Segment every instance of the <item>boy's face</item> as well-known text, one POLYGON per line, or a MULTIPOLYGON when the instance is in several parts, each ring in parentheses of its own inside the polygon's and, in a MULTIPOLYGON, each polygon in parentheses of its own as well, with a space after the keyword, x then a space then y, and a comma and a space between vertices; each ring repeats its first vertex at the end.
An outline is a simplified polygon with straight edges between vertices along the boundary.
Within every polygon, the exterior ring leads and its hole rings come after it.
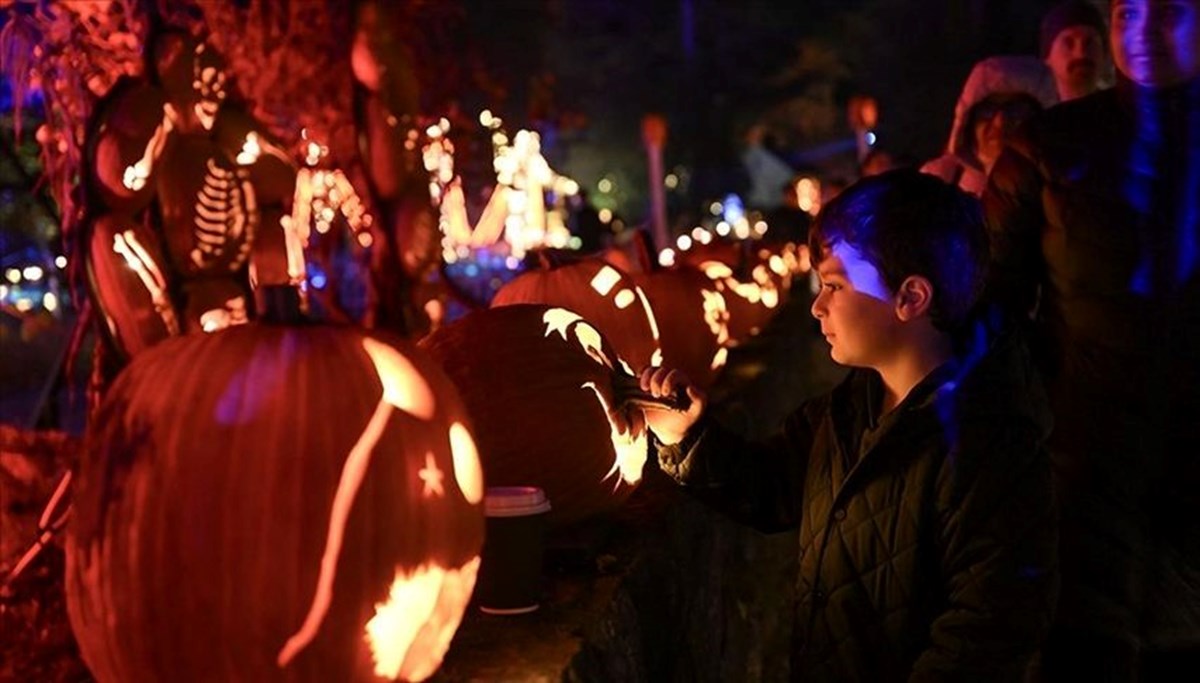
POLYGON ((811 307, 812 315, 820 321, 822 331, 831 347, 831 359, 840 364, 857 367, 877 368, 890 354, 901 322, 896 314, 894 295, 887 286, 878 270, 856 249, 844 243, 836 243, 824 250, 823 259, 817 266, 817 273, 821 281, 821 288, 811 307))

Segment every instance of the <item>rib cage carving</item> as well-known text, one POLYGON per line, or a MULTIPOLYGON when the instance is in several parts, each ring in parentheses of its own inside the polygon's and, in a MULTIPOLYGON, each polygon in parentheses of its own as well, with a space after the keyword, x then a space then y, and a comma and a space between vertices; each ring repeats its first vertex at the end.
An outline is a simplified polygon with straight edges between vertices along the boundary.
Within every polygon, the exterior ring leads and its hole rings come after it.
POLYGON ((258 227, 259 213, 254 189, 248 178, 248 172, 240 168, 232 170, 221 167, 214 159, 208 158, 203 185, 196 197, 193 248, 190 254, 193 265, 202 270, 210 268, 221 259, 228 257, 228 270, 235 271, 244 263, 248 255, 258 227), (237 249, 232 255, 228 253, 231 248, 237 249))

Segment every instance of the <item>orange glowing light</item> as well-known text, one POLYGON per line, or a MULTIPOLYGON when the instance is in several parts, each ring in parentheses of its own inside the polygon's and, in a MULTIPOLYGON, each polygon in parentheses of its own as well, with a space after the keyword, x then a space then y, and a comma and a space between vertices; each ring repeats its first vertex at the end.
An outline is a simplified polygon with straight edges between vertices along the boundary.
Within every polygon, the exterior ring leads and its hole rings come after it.
POLYGON ((166 284, 164 276, 148 252, 141 244, 132 230, 127 230, 114 235, 113 251, 121 256, 138 277, 148 292, 155 310, 159 315, 170 334, 175 335, 180 331, 177 319, 166 295, 166 284))
POLYGON ((614 304, 618 310, 623 310, 632 304, 636 299, 636 295, 630 289, 621 289, 614 297, 614 304))
POLYGON ((615 474, 619 474, 615 487, 622 482, 632 485, 640 481, 648 452, 645 432, 635 436, 630 433, 620 432, 613 420, 610 406, 604 395, 593 382, 586 382, 580 387, 590 389, 594 392, 610 426, 610 438, 614 448, 614 461, 612 467, 602 479, 607 479, 615 474))
POLYGON ((590 284, 594 291, 605 297, 620 280, 620 273, 610 266, 606 265, 598 271, 591 281, 590 284))
POLYGON ((432 675, 440 665, 459 625, 476 581, 480 560, 478 556, 456 569, 446 569, 433 563, 423 564, 409 573, 398 567, 386 601, 375 606, 375 614, 365 625, 365 638, 371 650, 375 675, 391 680, 399 678, 410 681, 422 681, 432 675))
POLYGON ((411 362, 393 347, 370 338, 364 338, 362 342, 364 350, 368 353, 383 385, 383 401, 399 409, 425 420, 431 420, 434 415, 435 401, 432 390, 411 362))
POLYGON ((432 452, 427 452, 426 454, 424 467, 418 471, 418 477, 423 481, 424 485, 422 495, 426 498, 435 496, 440 497, 445 497, 444 480, 445 476, 441 469, 437 466, 436 460, 432 452))
POLYGON ((467 428, 459 423, 453 423, 449 430, 449 435, 455 479, 466 500, 472 504, 478 504, 483 500, 484 490, 482 469, 474 439, 467 428))
POLYGON ((343 541, 345 525, 358 490, 365 475, 375 446, 381 437, 393 410, 400 409, 426 421, 434 416, 435 403, 431 389, 409 361, 394 348, 370 338, 363 338, 362 343, 372 362, 383 386, 383 394, 374 413, 345 461, 333 501, 317 585, 312 604, 299 630, 289 638, 277 656, 277 665, 283 669, 314 638, 331 603, 338 559, 343 541))

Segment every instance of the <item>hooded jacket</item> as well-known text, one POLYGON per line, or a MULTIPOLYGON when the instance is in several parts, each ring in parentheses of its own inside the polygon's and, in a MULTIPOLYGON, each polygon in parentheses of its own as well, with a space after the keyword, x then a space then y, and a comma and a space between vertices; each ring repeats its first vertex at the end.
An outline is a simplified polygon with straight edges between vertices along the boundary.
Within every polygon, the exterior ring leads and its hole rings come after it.
POLYGON ((1041 445, 1049 427, 1048 414, 1024 345, 1010 337, 993 345, 983 356, 942 366, 914 388, 898 407, 880 419, 872 418, 882 387, 876 372, 856 370, 828 395, 811 401, 789 417, 780 433, 763 443, 749 444, 710 421, 702 420, 679 445, 658 447, 658 465, 693 494, 739 520, 768 532, 799 526, 800 567, 791 678, 806 681, 870 681, 935 680, 1018 681, 1049 627, 1056 591, 1056 529, 1048 461, 1041 445))
POLYGON ((1000 93, 1025 93, 1031 95, 1044 107, 1053 106, 1059 99, 1052 72, 1043 62, 1033 57, 1017 56, 998 56, 983 59, 974 66, 965 83, 955 106, 953 124, 945 152, 939 157, 924 164, 921 169, 978 196, 985 190, 988 173, 976 156, 968 151, 973 148, 974 129, 968 123, 976 106, 989 96, 1000 93))

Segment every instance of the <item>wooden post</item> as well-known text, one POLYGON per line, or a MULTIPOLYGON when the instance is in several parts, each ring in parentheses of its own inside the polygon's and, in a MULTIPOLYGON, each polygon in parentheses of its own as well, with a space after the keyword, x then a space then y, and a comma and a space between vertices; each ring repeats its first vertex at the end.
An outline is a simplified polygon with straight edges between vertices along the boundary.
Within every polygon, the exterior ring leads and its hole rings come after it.
POLYGON ((647 152, 649 181, 651 204, 651 219, 652 233, 655 249, 660 250, 671 244, 670 235, 667 227, 662 153, 667 133, 666 119, 657 114, 646 114, 642 120, 642 137, 647 152))

